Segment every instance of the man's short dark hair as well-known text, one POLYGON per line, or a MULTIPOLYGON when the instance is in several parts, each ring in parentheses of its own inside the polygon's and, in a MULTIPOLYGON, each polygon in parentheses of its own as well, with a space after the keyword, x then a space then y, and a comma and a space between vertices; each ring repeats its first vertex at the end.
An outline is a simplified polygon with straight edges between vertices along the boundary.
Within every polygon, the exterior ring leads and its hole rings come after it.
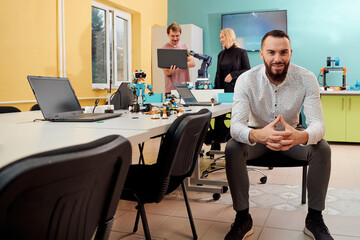
POLYGON ((280 30, 273 30, 271 31, 267 33, 266 33, 262 39, 261 44, 261 48, 263 48, 263 44, 267 37, 271 36, 277 38, 287 38, 289 41, 290 43, 290 39, 289 37, 284 31, 280 30))
POLYGON ((167 34, 170 34, 170 30, 173 30, 171 31, 175 32, 179 31, 181 34, 181 27, 175 22, 171 23, 167 28, 167 34))

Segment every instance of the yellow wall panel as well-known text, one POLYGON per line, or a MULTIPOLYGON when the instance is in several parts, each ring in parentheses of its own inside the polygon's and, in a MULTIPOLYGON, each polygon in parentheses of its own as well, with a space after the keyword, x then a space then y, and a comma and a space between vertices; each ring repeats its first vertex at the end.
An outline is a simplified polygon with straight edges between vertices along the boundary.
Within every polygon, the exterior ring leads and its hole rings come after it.
MULTIPOLYGON (((0 30, 1 34, 0 43, 0 102, 10 102, 36 100, 35 99, 26 78, 27 75, 59 76, 58 49, 59 51, 58 36, 58 0, 14 0, 3 2, 0 11, 0 30)), ((64 0, 65 15, 66 72, 79 98, 86 97, 98 97, 107 95, 105 90, 93 90, 91 83, 91 7, 92 1, 88 0, 75 1, 71 0, 64 0)), ((99 0, 98 2, 128 13, 132 14, 132 71, 142 68, 147 74, 146 82, 151 83, 151 26, 165 26, 167 22, 167 0, 99 0)), ((17 104, 13 103, 5 105, 12 105, 18 107, 23 111, 27 111, 34 103, 17 104)), ((83 100, 82 105, 90 104, 94 101, 83 100)))
POLYGON ((65 34, 66 56, 66 69, 67 77, 70 79, 78 97, 89 97, 104 96, 104 91, 92 90, 92 77, 91 54, 91 1, 81 1, 65 0, 65 34))
POLYGON ((34 98, 26 78, 27 75, 57 75, 57 40, 56 17, 56 5, 55 1, 38 0, 32 1, 17 1, 7 1, 1 4, 0 13, 0 30, 1 34, 0 41, 0 101, 13 101, 30 100, 34 98))

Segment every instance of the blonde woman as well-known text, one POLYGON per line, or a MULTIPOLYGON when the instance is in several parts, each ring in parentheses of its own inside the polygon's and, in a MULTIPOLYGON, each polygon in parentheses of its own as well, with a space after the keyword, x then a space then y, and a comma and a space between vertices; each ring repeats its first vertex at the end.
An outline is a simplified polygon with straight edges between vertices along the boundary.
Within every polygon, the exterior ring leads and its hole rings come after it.
POLYGON ((217 70, 215 80, 215 89, 224 89, 225 92, 234 92, 234 87, 237 79, 241 74, 250 69, 250 65, 247 53, 245 49, 239 48, 239 45, 235 41, 236 36, 235 35, 234 30, 230 28, 227 28, 220 31, 220 41, 224 49, 218 55, 217 70))
MULTIPOLYGON (((215 78, 215 89, 224 89, 224 92, 234 92, 235 83, 237 79, 241 74, 250 69, 250 65, 248 57, 246 50, 239 48, 239 45, 235 41, 236 36, 235 35, 234 30, 230 28, 227 28, 220 31, 220 41, 224 49, 218 55, 217 70, 215 78)), ((206 143, 210 144, 211 141, 211 150, 220 150, 221 148, 220 143, 227 141, 230 136, 229 133, 229 129, 224 125, 225 115, 221 115, 215 118, 214 128, 213 135, 209 134, 208 133, 206 143)))

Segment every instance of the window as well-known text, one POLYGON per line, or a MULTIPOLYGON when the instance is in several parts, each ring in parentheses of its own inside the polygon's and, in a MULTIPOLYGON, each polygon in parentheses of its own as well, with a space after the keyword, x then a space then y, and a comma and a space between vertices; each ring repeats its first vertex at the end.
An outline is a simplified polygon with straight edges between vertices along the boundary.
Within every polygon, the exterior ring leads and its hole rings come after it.
POLYGON ((111 80, 113 86, 119 86, 122 81, 131 81, 131 15, 127 13, 93 2, 92 5, 92 82, 93 88, 101 89, 108 88, 111 80))

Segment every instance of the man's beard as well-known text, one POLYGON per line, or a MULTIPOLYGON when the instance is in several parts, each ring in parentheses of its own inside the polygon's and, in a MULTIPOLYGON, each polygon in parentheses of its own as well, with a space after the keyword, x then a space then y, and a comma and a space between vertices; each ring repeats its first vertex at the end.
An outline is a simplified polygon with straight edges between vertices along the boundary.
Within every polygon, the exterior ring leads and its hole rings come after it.
POLYGON ((265 61, 264 62, 267 76, 273 81, 277 83, 281 83, 285 80, 289 66, 289 62, 284 64, 284 67, 282 71, 280 72, 273 73, 269 64, 265 61))

